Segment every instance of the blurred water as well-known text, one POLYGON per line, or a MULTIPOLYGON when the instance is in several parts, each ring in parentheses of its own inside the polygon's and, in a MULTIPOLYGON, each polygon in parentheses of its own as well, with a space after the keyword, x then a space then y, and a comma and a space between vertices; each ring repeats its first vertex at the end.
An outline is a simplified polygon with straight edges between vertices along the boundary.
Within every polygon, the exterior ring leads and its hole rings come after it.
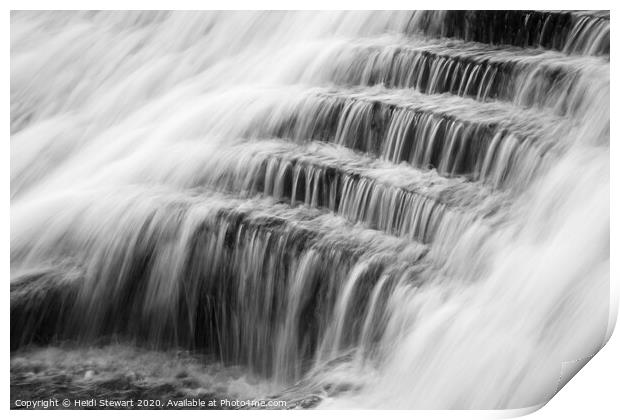
POLYGON ((608 333, 609 286, 609 15, 586 13, 471 12, 469 19, 456 12, 384 12, 13 12, 11 16, 11 345, 13 350, 30 343, 45 345, 67 339, 84 346, 106 336, 153 349, 183 348, 204 353, 270 383, 268 392, 294 399, 319 394, 323 407, 447 408, 518 408, 546 402, 567 378, 561 364, 596 353, 608 333), (516 32, 498 30, 513 25, 522 29, 516 32))

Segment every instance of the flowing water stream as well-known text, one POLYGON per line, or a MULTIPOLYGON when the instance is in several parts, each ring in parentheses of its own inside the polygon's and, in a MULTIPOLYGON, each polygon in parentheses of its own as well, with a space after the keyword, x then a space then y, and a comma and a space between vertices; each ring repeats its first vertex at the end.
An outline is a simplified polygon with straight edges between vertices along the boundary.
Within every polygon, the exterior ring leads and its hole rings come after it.
POLYGON ((246 380, 242 395, 254 397, 269 395, 293 401, 311 398, 322 408, 521 408, 546 402, 570 376, 563 362, 582 363, 602 346, 609 333, 609 12, 446 11, 374 12, 15 12, 11 14, 11 328, 12 370, 34 348, 49 364, 75 351, 81 358, 125 361, 160 364, 171 351, 189 351, 189 357, 209 357, 208 365, 241 372, 233 379, 223 374, 217 392, 231 394, 246 380))

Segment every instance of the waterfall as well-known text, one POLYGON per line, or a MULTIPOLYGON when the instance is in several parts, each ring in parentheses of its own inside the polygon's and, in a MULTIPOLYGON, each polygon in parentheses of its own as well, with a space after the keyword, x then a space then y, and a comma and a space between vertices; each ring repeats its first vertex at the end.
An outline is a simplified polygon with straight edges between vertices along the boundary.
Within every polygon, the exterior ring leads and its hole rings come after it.
MULTIPOLYGON (((217 377, 228 395, 281 398, 294 405, 328 408, 523 408, 546 403, 570 377, 562 365, 596 354, 609 336, 609 12, 579 11, 133 12, 11 12, 11 370, 43 350, 46 363, 65 351, 132 365, 130 353, 163 360, 172 352, 187 352, 189 359, 171 363, 200 370, 235 369, 242 379, 201 372, 199 380, 217 377)), ((175 387, 180 379, 170 372, 170 382, 175 387)))

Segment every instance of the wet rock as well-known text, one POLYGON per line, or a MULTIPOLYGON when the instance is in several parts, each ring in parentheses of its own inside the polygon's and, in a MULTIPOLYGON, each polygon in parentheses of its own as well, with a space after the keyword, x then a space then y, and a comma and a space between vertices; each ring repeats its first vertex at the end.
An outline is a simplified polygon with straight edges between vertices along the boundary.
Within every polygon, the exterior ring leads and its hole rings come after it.
POLYGON ((299 409, 301 408, 306 409, 315 407, 321 402, 322 398, 318 396, 314 395, 301 400, 296 402, 295 401, 293 409, 294 408, 299 409))

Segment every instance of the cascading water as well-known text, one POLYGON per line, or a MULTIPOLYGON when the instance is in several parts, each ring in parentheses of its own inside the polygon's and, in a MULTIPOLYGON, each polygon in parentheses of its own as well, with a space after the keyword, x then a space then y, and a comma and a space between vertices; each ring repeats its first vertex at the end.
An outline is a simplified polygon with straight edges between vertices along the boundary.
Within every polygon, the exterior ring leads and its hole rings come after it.
POLYGON ((247 397, 276 396, 294 405, 347 408, 521 408, 545 403, 570 376, 563 362, 584 363, 609 337, 609 14, 604 12, 470 11, 376 12, 16 12, 11 14, 11 383, 32 386, 44 379, 21 375, 31 362, 67 371, 71 384, 93 381, 76 366, 112 366, 122 374, 139 359, 144 380, 170 381, 184 395, 210 386, 215 393, 247 397), (179 385, 178 369, 190 366, 192 381, 179 385))

